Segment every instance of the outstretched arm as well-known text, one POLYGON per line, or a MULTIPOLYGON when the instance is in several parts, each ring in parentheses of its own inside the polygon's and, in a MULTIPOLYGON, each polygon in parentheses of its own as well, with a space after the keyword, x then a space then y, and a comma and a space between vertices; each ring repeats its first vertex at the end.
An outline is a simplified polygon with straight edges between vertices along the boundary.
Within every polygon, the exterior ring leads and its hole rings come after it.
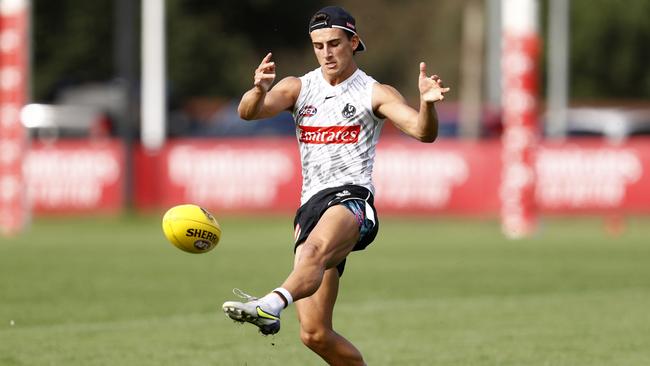
POLYGON ((241 119, 248 120, 252 120, 270 117, 274 116, 285 110, 291 110, 295 104, 300 90, 300 80, 295 77, 288 77, 283 79, 271 89, 275 76, 275 63, 271 60, 272 54, 268 53, 262 61, 255 71, 253 88, 246 92, 243 96, 238 107, 238 112, 241 119))
POLYGON ((444 94, 451 89, 443 87, 442 81, 437 75, 427 76, 426 71, 426 64, 421 61, 419 78, 420 104, 419 110, 417 111, 409 106, 402 95, 394 88, 390 86, 382 84, 376 85, 373 91, 373 108, 378 116, 383 118, 387 118, 392 121, 395 126, 408 135, 417 139, 423 142, 432 142, 436 139, 438 132, 438 120, 435 108, 435 102, 440 101, 444 99, 444 94))

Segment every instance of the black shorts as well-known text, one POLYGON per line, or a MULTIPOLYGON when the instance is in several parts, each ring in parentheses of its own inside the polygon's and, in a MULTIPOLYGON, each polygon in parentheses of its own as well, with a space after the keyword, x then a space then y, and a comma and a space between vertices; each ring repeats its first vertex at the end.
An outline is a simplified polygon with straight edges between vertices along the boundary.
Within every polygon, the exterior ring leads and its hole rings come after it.
MULTIPOLYGON (((332 206, 341 204, 350 210, 358 220, 360 233, 359 241, 353 246, 353 251, 357 251, 365 249, 374 239, 378 232, 379 224, 374 203, 374 198, 371 192, 367 189, 363 187, 355 185, 346 185, 342 186, 324 189, 313 196, 304 204, 298 209, 294 220, 295 240, 294 253, 298 246, 305 242, 307 238, 318 222, 325 211, 332 206)), ((340 277, 343 273, 346 260, 344 260, 336 266, 340 277)))

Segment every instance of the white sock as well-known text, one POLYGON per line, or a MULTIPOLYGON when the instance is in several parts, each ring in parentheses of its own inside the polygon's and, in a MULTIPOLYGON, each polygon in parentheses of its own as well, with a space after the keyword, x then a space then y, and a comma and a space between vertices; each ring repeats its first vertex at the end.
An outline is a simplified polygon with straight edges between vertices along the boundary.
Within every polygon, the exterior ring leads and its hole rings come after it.
POLYGON ((285 307, 287 307, 293 303, 293 298, 289 291, 281 287, 277 288, 272 291, 277 294, 280 294, 284 301, 286 302, 285 307))
POLYGON ((264 310, 269 310, 275 314, 279 314, 286 306, 290 305, 293 301, 292 297, 286 289, 282 288, 277 288, 270 293, 266 295, 259 300, 269 307, 264 310), (287 303, 285 304, 285 298, 287 303), (283 300, 282 296, 285 297, 283 300), (278 294, 283 294, 281 296, 278 294))

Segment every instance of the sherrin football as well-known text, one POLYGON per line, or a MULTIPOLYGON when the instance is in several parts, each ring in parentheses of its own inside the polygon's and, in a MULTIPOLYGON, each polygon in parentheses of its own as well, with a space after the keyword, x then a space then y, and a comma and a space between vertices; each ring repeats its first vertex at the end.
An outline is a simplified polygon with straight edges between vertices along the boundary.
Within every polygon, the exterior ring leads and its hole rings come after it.
POLYGON ((222 232, 220 226, 214 216, 205 209, 197 205, 191 204, 184 204, 170 208, 164 215, 162 221, 162 226, 164 234, 168 241, 181 250, 192 253, 204 253, 210 251, 218 244, 222 232))

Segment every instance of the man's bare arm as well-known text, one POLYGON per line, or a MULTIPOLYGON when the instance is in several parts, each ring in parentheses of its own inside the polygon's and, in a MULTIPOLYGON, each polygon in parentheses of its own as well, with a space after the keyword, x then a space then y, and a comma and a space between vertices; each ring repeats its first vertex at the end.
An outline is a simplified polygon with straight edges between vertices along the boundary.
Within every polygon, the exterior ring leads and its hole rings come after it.
POLYGON ((271 59, 272 54, 268 53, 255 71, 254 78, 254 86, 242 96, 238 109, 240 117, 245 120, 252 120, 270 117, 274 116, 285 110, 291 110, 295 104, 300 90, 301 83, 299 79, 295 77, 288 77, 283 79, 271 89, 271 86, 275 78, 275 64, 271 59))
POLYGON ((437 138, 438 130, 438 120, 435 108, 435 102, 440 101, 444 99, 444 94, 451 89, 442 86, 442 81, 437 75, 429 76, 426 75, 426 65, 422 62, 420 65, 419 86, 420 94, 420 106, 418 111, 409 106, 401 94, 394 88, 390 86, 381 84, 377 85, 373 89, 373 107, 379 117, 385 117, 392 121, 395 126, 406 134, 423 142, 432 142, 437 138))

